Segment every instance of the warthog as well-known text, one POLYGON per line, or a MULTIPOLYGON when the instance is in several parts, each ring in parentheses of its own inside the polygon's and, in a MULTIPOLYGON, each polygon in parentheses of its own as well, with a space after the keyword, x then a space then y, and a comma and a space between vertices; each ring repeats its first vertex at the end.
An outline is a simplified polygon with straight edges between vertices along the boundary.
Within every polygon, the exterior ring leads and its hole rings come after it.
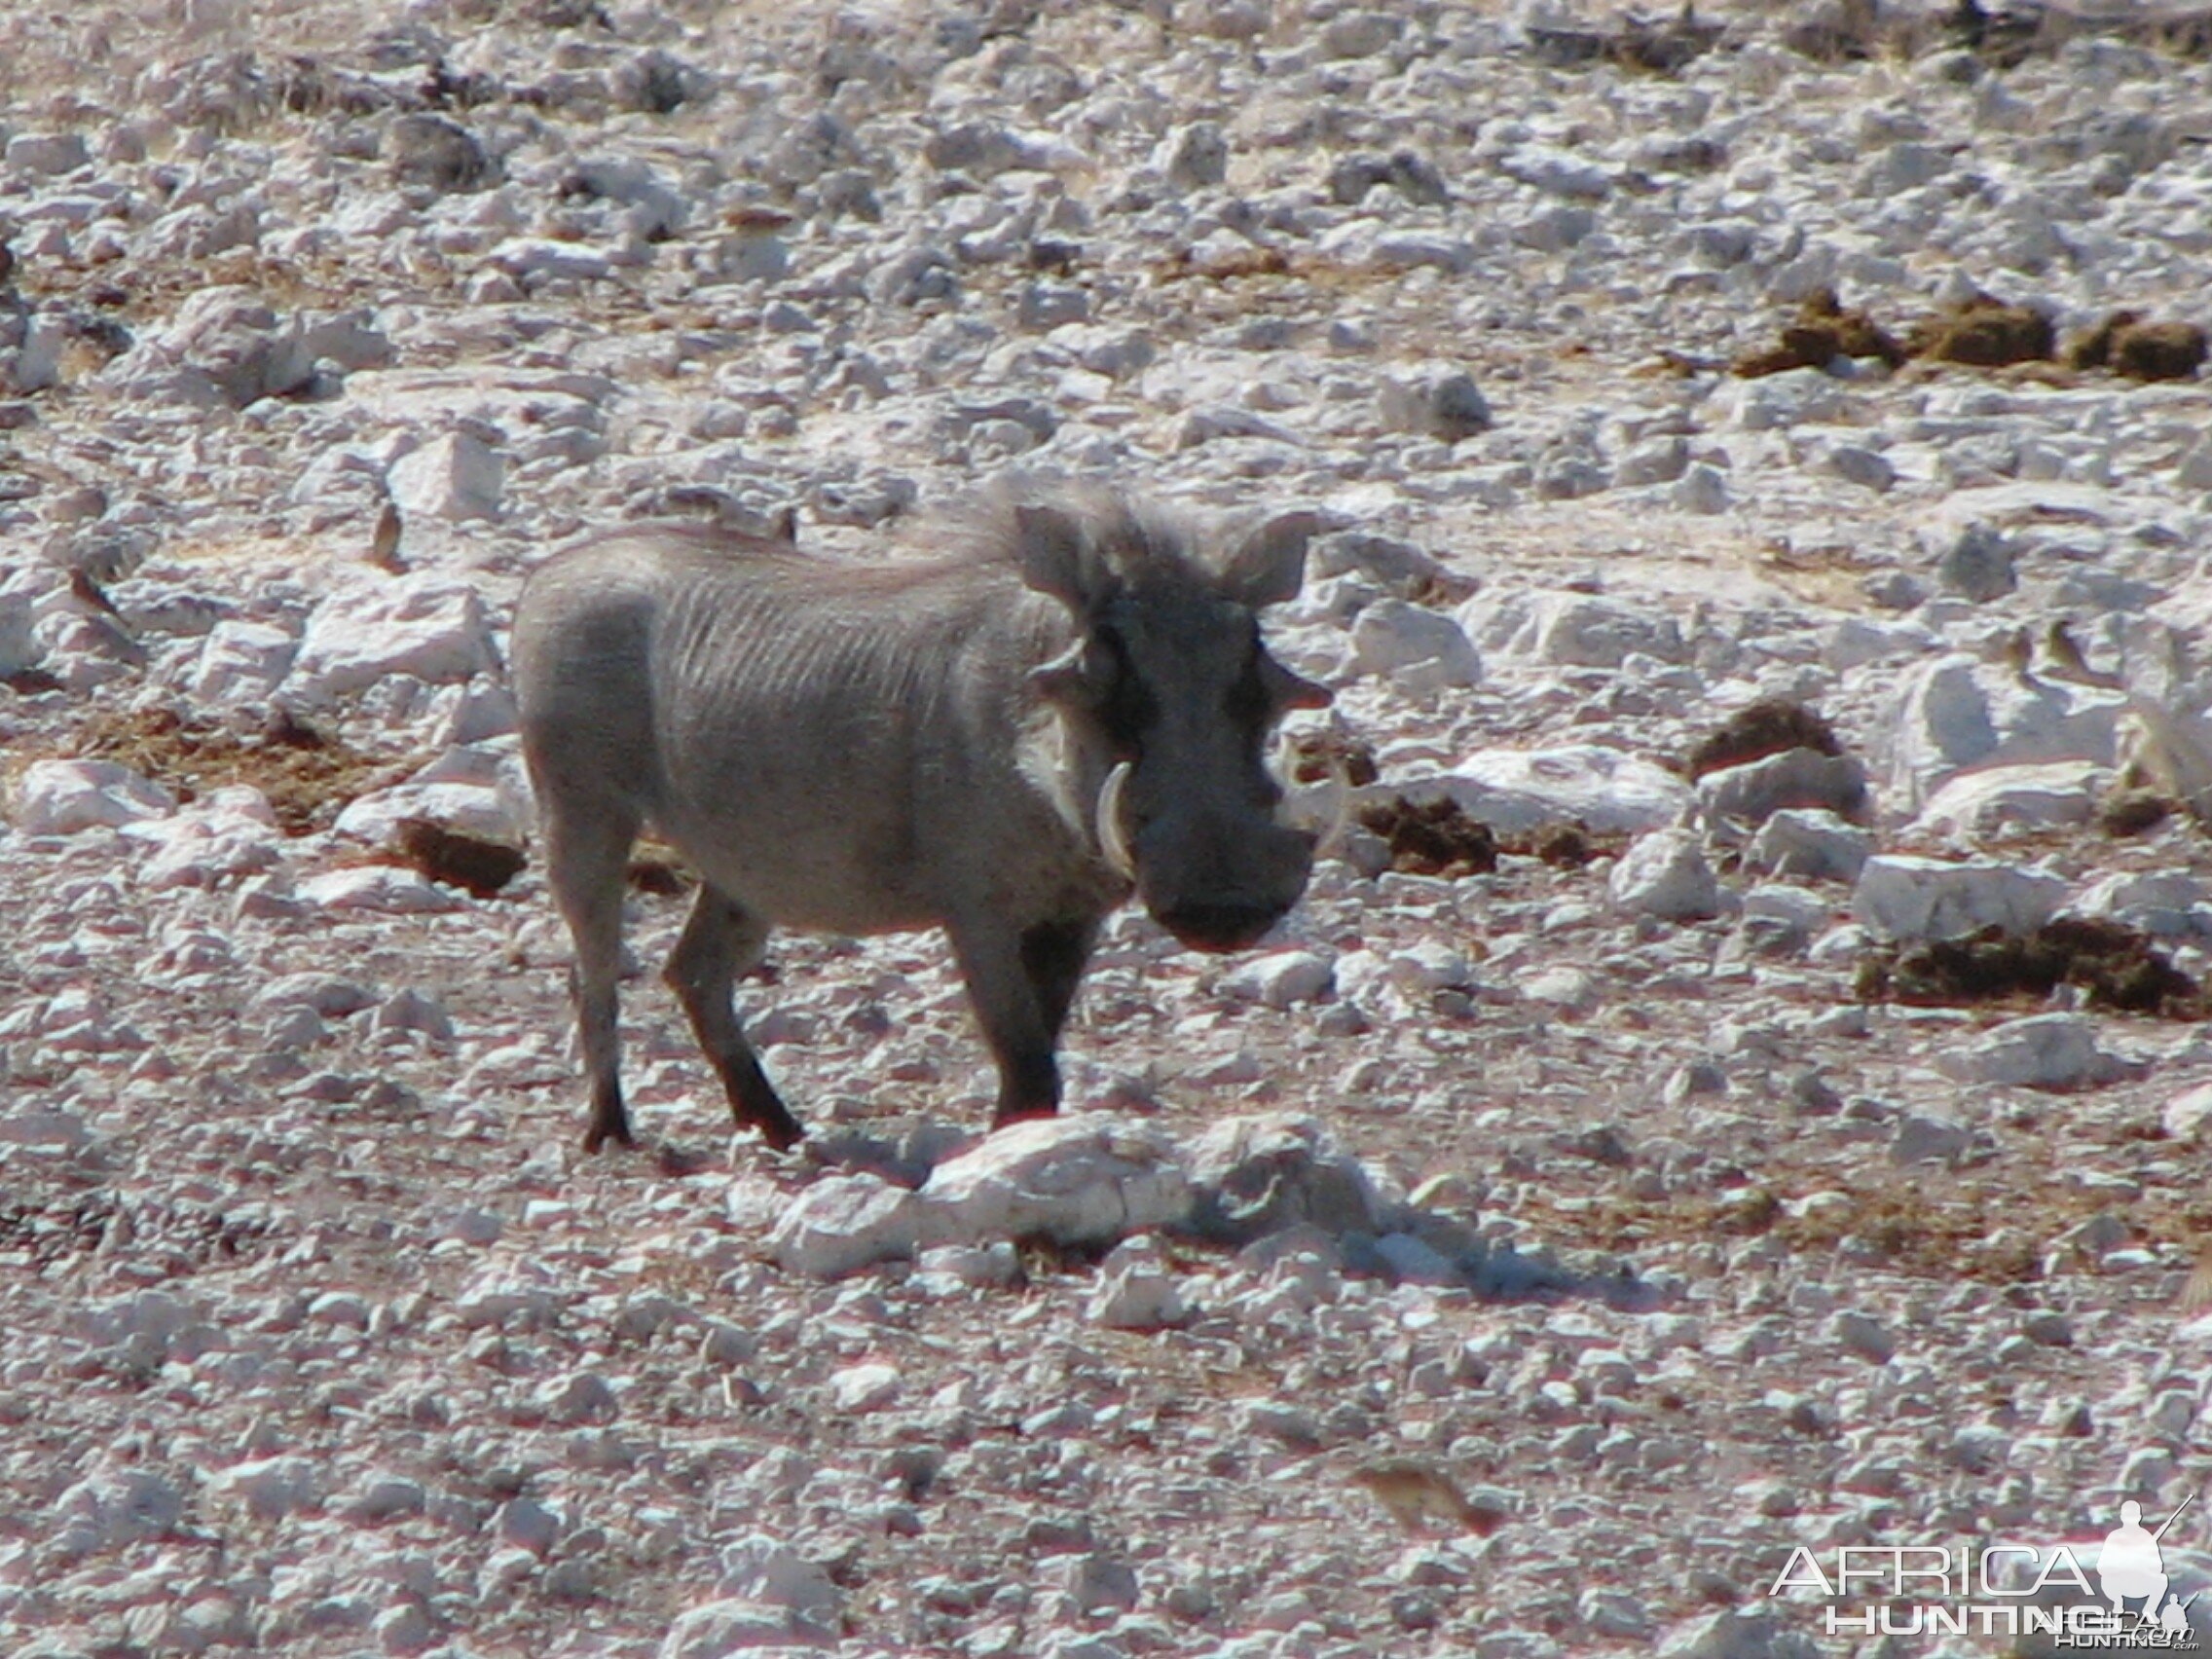
POLYGON ((573 992, 592 1097, 586 1150, 632 1138, 618 1081, 616 988, 625 867, 636 835, 648 824, 698 867, 702 886, 665 973, 723 1084, 735 1117, 781 1149, 802 1135, 743 1035, 731 1002, 734 978, 758 963, 773 925, 855 935, 944 927, 1001 1078, 995 1124, 1055 1111, 1061 1089, 1054 1050, 1102 917, 1132 893, 1181 942, 1214 952, 1250 945, 1294 904, 1309 879, 1316 834, 1276 821, 1283 793, 1263 762, 1268 733, 1285 710, 1326 706, 1331 694, 1281 666, 1263 646, 1255 612, 1297 593, 1311 516, 1281 515, 1209 552, 1188 525, 1112 496, 1073 496, 990 509, 964 528, 970 546, 940 562, 858 567, 802 555, 789 545, 685 527, 617 532, 562 553, 530 578, 520 602, 511 645, 523 746, 539 802, 550 885, 576 945, 573 992))

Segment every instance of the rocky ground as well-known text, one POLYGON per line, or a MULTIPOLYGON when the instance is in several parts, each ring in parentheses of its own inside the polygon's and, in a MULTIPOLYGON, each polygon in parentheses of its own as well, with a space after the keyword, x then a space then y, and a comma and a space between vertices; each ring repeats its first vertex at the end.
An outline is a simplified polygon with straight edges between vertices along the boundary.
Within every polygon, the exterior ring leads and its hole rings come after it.
MULTIPOLYGON (((127 3, 0 15, 0 728, 10 781, 0 888, 0 1633, 16 1654, 1332 1656, 1989 1651, 1990 1640, 1828 1635, 1817 1596, 1768 1594, 1795 1547, 2097 1540, 2139 1499, 2185 1592, 2206 1583, 2208 1322, 2184 1287, 2205 1235, 2212 810, 2212 407, 2189 327, 2212 314, 2212 72, 2201 17, 1958 18, 1949 6, 1715 6, 1661 23, 1564 5, 1157 0, 1142 4, 127 3), (938 941, 782 939, 745 1001, 767 1060, 816 1137, 789 1158, 735 1140, 673 1004, 645 971, 625 998, 641 1152, 583 1160, 557 928, 537 870, 468 872, 415 820, 519 847, 530 820, 499 662, 518 577, 578 528, 654 514, 778 528, 830 557, 926 543, 932 512, 1009 468, 1122 482, 1215 511, 1305 504, 1324 515, 1304 596, 1272 618, 1279 653, 1339 690, 1303 741, 1374 760, 1353 830, 1279 938, 1242 959, 1194 957, 1137 914, 1116 918, 1068 1041, 1074 1114, 976 1147, 991 1078, 938 941)), ((682 898, 641 887, 629 933, 645 970, 674 941, 682 898)))

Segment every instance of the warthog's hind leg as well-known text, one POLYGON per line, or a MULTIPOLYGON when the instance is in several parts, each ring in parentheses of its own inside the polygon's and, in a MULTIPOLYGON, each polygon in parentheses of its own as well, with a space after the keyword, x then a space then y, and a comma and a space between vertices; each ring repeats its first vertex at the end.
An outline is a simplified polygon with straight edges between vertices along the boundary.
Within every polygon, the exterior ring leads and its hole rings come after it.
POLYGON ((583 1059, 591 1093, 591 1115, 583 1145, 587 1153, 596 1152, 609 1140, 628 1146, 633 1140, 620 1089, 617 988, 620 967, 620 933, 625 866, 637 825, 604 809, 596 814, 552 814, 545 836, 549 882, 573 940, 575 958, 571 982, 583 1059))
POLYGON ((1001 1081, 993 1126, 1057 1112, 1061 1086, 1054 1051, 1090 948, 1094 930, 1089 923, 1048 922, 1017 931, 993 923, 954 928, 953 942, 978 1021, 999 1069, 1001 1081))
POLYGON ((702 885, 682 933, 666 966, 665 977, 684 1009, 700 1046, 718 1068, 737 1124, 755 1127, 772 1148, 787 1149, 803 1138, 803 1128, 788 1110, 757 1061, 735 1014, 731 996, 735 979, 761 960, 769 929, 765 923, 710 885, 702 885))

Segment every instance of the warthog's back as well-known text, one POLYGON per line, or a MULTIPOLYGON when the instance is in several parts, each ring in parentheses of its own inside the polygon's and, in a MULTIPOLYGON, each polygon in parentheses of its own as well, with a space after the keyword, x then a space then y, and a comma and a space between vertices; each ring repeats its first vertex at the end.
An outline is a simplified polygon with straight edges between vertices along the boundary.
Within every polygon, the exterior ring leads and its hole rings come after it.
POLYGON ((1028 593, 1012 571, 986 563, 853 568, 804 556, 781 545, 686 530, 655 529, 609 536, 560 556, 531 579, 518 610, 512 651, 524 744, 539 786, 566 803, 655 825, 730 896, 774 921, 856 933, 925 924, 982 897, 979 886, 1055 879, 995 845, 1010 835, 1064 853, 1065 826, 1023 775, 1016 745, 1035 708, 1022 677, 1070 633, 1058 608, 1028 593))

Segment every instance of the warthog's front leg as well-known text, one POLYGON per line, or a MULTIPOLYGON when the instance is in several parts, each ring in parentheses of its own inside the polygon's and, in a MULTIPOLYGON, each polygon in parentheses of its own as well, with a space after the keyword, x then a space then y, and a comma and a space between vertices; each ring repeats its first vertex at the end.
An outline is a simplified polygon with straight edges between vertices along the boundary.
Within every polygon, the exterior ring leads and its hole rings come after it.
POLYGON ((1096 936, 1096 923, 1088 921, 1041 922, 1020 934, 1020 957, 1046 1024, 1048 1040, 1055 1046, 1072 1009, 1075 996, 1096 936))
POLYGON ((1057 1112, 1061 1082, 1054 1051, 1089 949, 1093 931, 1091 924, 1051 922, 1017 930, 996 921, 953 926, 952 940, 979 1025, 999 1069, 1001 1083, 993 1126, 1057 1112))
POLYGON ((774 1089, 743 1034, 731 1001, 735 978, 760 962, 769 931, 768 925, 712 886, 703 884, 664 975, 684 1009, 703 1051, 717 1066, 737 1124, 756 1128, 769 1145, 780 1150, 795 1145, 805 1133, 774 1089))

